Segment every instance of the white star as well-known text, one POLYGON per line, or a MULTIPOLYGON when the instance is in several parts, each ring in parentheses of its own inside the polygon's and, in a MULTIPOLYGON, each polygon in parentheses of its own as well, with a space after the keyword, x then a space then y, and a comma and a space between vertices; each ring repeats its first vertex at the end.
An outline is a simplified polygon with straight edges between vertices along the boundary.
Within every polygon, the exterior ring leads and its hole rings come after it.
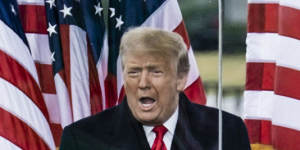
POLYGON ((64 3, 64 8, 61 10, 59 11, 62 12, 64 14, 64 18, 68 15, 72 16, 71 11, 72 7, 67 7, 64 3))
POLYGON ((52 25, 50 23, 49 21, 47 31, 49 32, 50 36, 50 38, 53 33, 56 34, 57 34, 56 29, 55 31, 56 24, 52 25))
POLYGON ((115 15, 115 8, 109 8, 109 9, 111 12, 110 18, 114 17, 115 15))
POLYGON ((96 11, 95 10, 95 15, 99 14, 100 17, 101 15, 101 11, 104 9, 100 6, 100 2, 99 1, 97 5, 94 5, 94 7, 96 11))
POLYGON ((121 27, 124 23, 122 20, 122 16, 121 14, 119 18, 116 18, 117 23, 115 27, 115 28, 119 28, 120 31, 121 27))
POLYGON ((16 15, 17 14, 15 10, 14 5, 11 4, 10 7, 11 5, 11 10, 14 15, 16 15))
POLYGON ((51 10, 53 5, 55 8, 55 0, 47 0, 46 3, 49 3, 50 7, 51 10))
POLYGON ((55 62, 55 57, 54 59, 55 53, 54 51, 51 55, 51 61, 54 62, 55 62))

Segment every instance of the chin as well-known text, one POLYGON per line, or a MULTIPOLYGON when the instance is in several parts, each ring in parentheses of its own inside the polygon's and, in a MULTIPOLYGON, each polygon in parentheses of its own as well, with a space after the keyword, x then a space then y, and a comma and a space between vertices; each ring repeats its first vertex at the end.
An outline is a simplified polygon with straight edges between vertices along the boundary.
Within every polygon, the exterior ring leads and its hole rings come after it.
POLYGON ((153 118, 153 114, 152 116, 148 116, 150 114, 147 114, 147 116, 143 116, 140 117, 136 120, 139 120, 142 124, 147 125, 157 125, 161 124, 161 121, 157 120, 154 116, 153 118))

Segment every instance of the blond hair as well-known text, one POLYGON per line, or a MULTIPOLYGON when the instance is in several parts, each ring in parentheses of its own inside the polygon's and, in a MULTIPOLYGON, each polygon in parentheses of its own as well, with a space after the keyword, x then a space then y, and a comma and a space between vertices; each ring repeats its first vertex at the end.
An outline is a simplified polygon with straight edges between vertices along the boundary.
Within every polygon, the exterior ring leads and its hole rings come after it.
POLYGON ((158 54, 161 56, 165 56, 165 58, 170 58, 174 60, 177 64, 177 71, 178 75, 186 75, 189 71, 190 66, 189 63, 187 49, 185 44, 182 38, 179 34, 172 32, 146 27, 138 27, 131 29, 123 35, 121 39, 120 50, 120 57, 122 61, 122 67, 124 67, 124 60, 125 54, 134 53, 136 50, 148 53, 154 54, 158 54))

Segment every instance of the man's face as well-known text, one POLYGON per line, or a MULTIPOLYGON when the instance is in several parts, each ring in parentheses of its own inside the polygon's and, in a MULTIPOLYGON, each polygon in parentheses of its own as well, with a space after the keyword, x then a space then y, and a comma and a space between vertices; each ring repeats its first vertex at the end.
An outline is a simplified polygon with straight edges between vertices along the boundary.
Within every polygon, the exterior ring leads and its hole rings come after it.
POLYGON ((149 125, 156 125, 164 123, 172 114, 175 110, 178 104, 178 93, 183 90, 185 83, 185 78, 187 77, 180 78, 177 76, 176 63, 169 58, 165 58, 159 55, 140 53, 141 54, 127 54, 124 63, 124 69, 123 73, 124 79, 124 86, 128 102, 129 107, 134 117, 139 121, 144 124, 149 125))

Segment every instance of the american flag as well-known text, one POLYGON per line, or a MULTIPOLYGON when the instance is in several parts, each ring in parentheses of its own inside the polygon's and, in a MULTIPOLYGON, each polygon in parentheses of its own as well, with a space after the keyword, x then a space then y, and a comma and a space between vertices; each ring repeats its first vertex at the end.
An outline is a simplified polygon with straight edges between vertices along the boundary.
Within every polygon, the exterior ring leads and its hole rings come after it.
POLYGON ((71 0, 67 1, 45 0, 18 0, 19 8, 21 12, 21 19, 23 27, 26 33, 38 73, 44 98, 49 112, 51 129, 54 136, 56 145, 59 145, 62 128, 72 122, 100 111, 102 110, 102 99, 100 90, 105 88, 99 88, 105 84, 98 81, 102 76, 102 67, 101 62, 104 33, 104 26, 101 1, 75 1, 71 0))
POLYGON ((44 4, 44 0, 17 0, 18 4, 20 13, 20 17, 23 29, 28 40, 29 46, 31 50, 31 55, 34 60, 38 75, 40 83, 42 94, 44 98, 46 105, 48 109, 50 123, 50 127, 54 137, 56 137, 55 140, 56 144, 58 144, 62 129, 60 122, 61 122, 60 116, 60 112, 58 102, 58 98, 57 98, 53 75, 52 60, 51 56, 52 56, 51 52, 49 48, 49 42, 47 28, 46 14, 46 10, 44 4))
POLYGON ((62 126, 68 125, 72 122, 88 116, 94 113, 102 110, 100 85, 96 68, 96 61, 100 57, 102 41, 98 42, 103 38, 102 30, 98 32, 101 28, 96 20, 101 20, 101 12, 97 12, 94 16, 90 16, 95 12, 90 7, 94 8, 94 6, 101 7, 100 2, 94 1, 81 1, 81 2, 70 0, 61 0, 54 3, 54 0, 50 0, 46 7, 47 17, 50 49, 53 57, 52 60, 53 65, 54 79, 60 106, 62 126))
POLYGON ((63 127, 73 122, 96 113, 102 111, 103 107, 101 86, 99 78, 102 74, 101 57, 104 38, 104 26, 102 8, 100 0, 88 1, 62 0, 58 1, 52 0, 48 0, 46 5, 47 23, 47 29, 49 36, 49 44, 52 55, 52 60, 55 86, 57 91, 58 103, 60 110, 60 122, 63 127))
POLYGON ((19 17, 20 12, 18 10, 18 6, 15 0, 0 0, 0 61, 1 59, 0 68, 0 90, 1 94, 0 107, 0 145, 1 149, 9 149, 40 150, 55 149, 55 146, 49 124, 49 117, 46 106, 41 91, 39 83, 38 76, 28 43, 20 22, 19 17))
POLYGON ((300 50, 300 2, 296 0, 248 0, 248 24, 247 47, 247 76, 245 96, 245 114, 246 124, 248 128, 251 143, 254 150, 276 149, 277 150, 296 150, 300 149, 299 140, 300 142, 300 122, 299 118, 300 112, 300 97, 299 93, 300 87, 300 65, 299 61, 300 55, 299 48, 300 50))

